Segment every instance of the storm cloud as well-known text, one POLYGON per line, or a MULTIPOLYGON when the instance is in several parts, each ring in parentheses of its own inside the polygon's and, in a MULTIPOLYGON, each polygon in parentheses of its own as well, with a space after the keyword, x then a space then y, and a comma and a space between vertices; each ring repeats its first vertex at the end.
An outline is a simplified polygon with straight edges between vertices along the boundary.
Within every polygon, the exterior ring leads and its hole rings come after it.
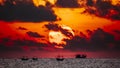
POLYGON ((30 37, 41 38, 45 37, 41 35, 36 32, 29 31, 27 32, 26 32, 30 37))
POLYGON ((52 23, 45 24, 45 26, 48 30, 59 31, 60 27, 59 25, 52 22, 52 23))
POLYGON ((74 51, 94 51, 92 52, 99 51, 119 51, 120 49, 120 40, 116 40, 114 39, 114 35, 111 34, 106 32, 103 30, 99 28, 97 30, 93 31, 87 30, 90 36, 89 40, 88 38, 85 37, 87 36, 76 36, 71 40, 66 40, 67 44, 65 48, 66 49, 68 49, 74 51))
POLYGON ((26 28, 22 27, 18 27, 19 30, 28 30, 26 28))
POLYGON ((6 0, 5 5, 0 5, 0 20, 11 22, 9 21, 17 21, 30 22, 34 22, 49 21, 56 21, 57 20, 57 16, 55 15, 53 10, 50 8, 43 6, 41 6, 37 7, 33 5, 35 4, 31 3, 27 4, 21 2, 21 3, 15 5, 12 3, 8 1, 7 2, 6 0))
POLYGON ((113 30, 113 32, 116 32, 114 33, 120 34, 120 30, 113 30))
POLYGON ((48 30, 59 31, 63 34, 68 37, 73 37, 73 34, 67 29, 62 28, 62 26, 54 23, 49 23, 45 25, 45 26, 48 30))
POLYGON ((28 48, 31 52, 32 50, 32 49, 36 48, 36 50, 43 50, 43 48, 49 46, 47 44, 39 42, 33 41, 35 40, 21 39, 14 39, 14 40, 10 38, 0 38, 0 51, 3 52, 11 52, 11 51, 15 52, 13 51, 18 52, 24 51, 23 52, 28 50, 25 48, 28 48))
POLYGON ((93 14, 97 16, 106 18, 114 20, 120 20, 120 8, 119 10, 120 6, 119 4, 117 5, 113 5, 110 0, 105 1, 101 0, 96 0, 96 2, 95 4, 93 0, 87 0, 86 5, 87 5, 85 13, 86 12, 87 12, 91 14, 93 14))
POLYGON ((56 4, 58 7, 69 8, 74 8, 79 7, 79 5, 78 0, 57 0, 56 3, 56 4))

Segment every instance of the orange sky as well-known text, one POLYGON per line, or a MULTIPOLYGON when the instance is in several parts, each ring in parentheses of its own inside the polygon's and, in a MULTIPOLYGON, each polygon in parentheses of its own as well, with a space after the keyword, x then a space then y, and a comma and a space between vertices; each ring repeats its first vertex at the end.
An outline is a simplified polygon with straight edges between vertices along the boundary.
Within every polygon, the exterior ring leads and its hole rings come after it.
MULTIPOLYGON (((60 18, 62 19, 58 21, 56 21, 52 22, 60 25, 64 25, 68 26, 74 30, 74 34, 76 35, 80 35, 80 32, 85 33, 83 34, 87 35, 86 29, 87 31, 88 29, 92 31, 97 30, 95 29, 101 28, 107 32, 109 32, 109 33, 114 35, 116 38, 116 39, 120 40, 120 35, 113 32, 115 30, 119 30, 120 32, 120 20, 111 20, 106 18, 98 17, 94 15, 91 15, 87 13, 86 14, 82 14, 82 13, 85 9, 84 7, 80 8, 62 8, 54 6, 54 7, 51 8, 53 9, 55 14, 60 18)), ((2 21, 0 21, 0 38, 7 37, 9 37, 13 39, 18 39, 18 38, 22 39, 24 38, 37 41, 38 42, 40 42, 50 44, 49 42, 50 42, 49 38, 48 34, 49 35, 50 30, 48 30, 45 26, 45 24, 51 23, 48 21, 40 22, 34 23, 36 22, 24 22, 14 21, 10 23, 9 21, 9 23, 2 21), (41 38, 37 38, 31 37, 26 34, 26 32, 30 31, 35 32, 36 32, 41 35, 46 37, 41 38), (26 30, 20 30, 17 28, 22 27, 28 29, 26 30)), ((39 3, 38 0, 33 0, 34 3, 37 8, 40 4, 41 5, 45 6, 45 1, 48 1, 54 5, 56 1, 57 0, 39 0, 39 3)), ((112 4, 115 5, 118 3, 118 0, 112 0, 112 4)), ((0 0, 0 4, 3 4, 2 0, 0 0)))
MULTIPOLYGON (((119 27, 118 23, 119 21, 118 22, 114 21, 112 21, 108 19, 97 17, 93 15, 85 14, 81 14, 81 12, 82 12, 86 9, 82 8, 60 8, 54 7, 53 10, 54 10, 56 15, 62 19, 61 21, 56 21, 55 23, 59 24, 63 24, 68 26, 72 28, 74 31, 75 29, 75 34, 78 35, 80 31, 81 32, 82 32, 86 34, 86 30, 94 30, 98 28, 103 28, 108 26, 112 26, 113 27, 108 27, 108 30, 106 27, 106 32, 107 30, 109 31, 113 29, 115 29, 120 30, 119 27), (114 26, 111 25, 115 24, 114 25, 114 26)), ((9 26, 5 29, 9 28, 7 29, 11 28, 9 29, 13 31, 9 32, 10 34, 14 32, 14 31, 18 33, 19 34, 23 34, 21 35, 26 36, 26 34, 24 34, 28 31, 33 31, 39 33, 41 35, 45 35, 46 39, 45 37, 45 40, 49 41, 47 40, 49 31, 43 26, 48 23, 50 22, 37 23, 29 22, 30 23, 26 22, 15 22, 10 24, 8 23, 4 23, 0 22, 0 23, 4 24, 0 26, 6 25, 4 26, 9 26), (26 31, 18 30, 16 29, 20 27, 23 27, 29 30, 26 31)), ((0 27, 2 29, 5 27, 0 27)), ((6 30, 7 32, 10 30, 6 30)), ((5 30, 4 28, 3 32, 5 30)), ((1 29, 0 31, 2 31, 1 29)))
MULTIPOLYGON (((41 5, 45 5, 45 1, 49 1, 50 3, 55 4, 55 2, 58 0, 33 0, 34 4, 37 6, 41 5)), ((111 0, 113 5, 119 4, 117 3, 120 2, 120 0, 111 0)), ((3 1, 1 0, 0 0, 1 3, 3 1)), ((78 2, 80 1, 82 0, 78 0, 78 2)), ((92 0, 95 1, 97 0, 92 0)), ((85 1, 87 0, 83 0, 85 1)))
MULTIPOLYGON (((48 1, 53 5, 52 10, 54 10, 54 13, 59 17, 57 18, 61 18, 61 20, 52 22, 60 25, 64 25, 68 26, 74 30, 75 37, 76 35, 80 35, 80 32, 84 33, 86 36, 88 35, 86 31, 86 30, 90 30, 93 31, 99 28, 101 28, 105 31, 109 33, 114 35, 116 40, 120 40, 120 34, 115 33, 114 30, 116 30, 120 31, 120 20, 113 20, 101 17, 100 17, 93 15, 87 14, 89 13, 82 14, 82 11, 83 13, 85 9, 84 7, 80 8, 61 8, 54 5, 56 1, 57 0, 33 0, 35 6, 38 7, 40 5, 46 6, 45 5, 45 1, 48 1)), ((50 30, 49 30, 44 26, 47 24, 51 22, 47 21, 41 22, 34 23, 36 22, 21 22, 17 21, 9 22, 9 23, 4 21, 0 21, 0 41, 1 43, 1 38, 5 38, 18 39, 24 39, 33 40, 42 43, 47 43, 49 47, 50 45, 49 34, 50 30), (44 36, 43 38, 39 38, 31 37, 25 33, 29 31, 36 32, 42 36, 44 36), (23 27, 24 28, 28 30, 20 30, 19 27, 23 27)), ((44 53, 44 51, 30 51, 31 48, 36 49, 38 48, 33 46, 31 47, 30 45, 30 48, 26 46, 22 46, 25 48, 22 50, 26 49, 26 53, 16 53, 18 54, 12 53, 11 57, 12 56, 19 55, 23 56, 20 54, 31 56, 38 56, 42 55, 44 57, 54 57, 60 53, 66 56, 71 58, 71 56, 73 57, 74 55, 78 53, 83 53, 81 52, 73 52, 69 50, 64 50, 64 49, 59 50, 52 48, 48 47, 44 48, 46 53, 44 53)), ((89 56, 90 57, 94 57, 98 56, 99 57, 103 57, 104 52, 95 52, 94 54, 91 52, 87 52, 87 53, 89 56)), ((117 4, 119 0, 112 0, 112 4, 115 5, 117 4)), ((0 4, 4 5, 3 0, 0 0, 0 4)), ((84 53, 86 54, 86 52, 82 52, 84 53)), ((107 55, 107 54, 108 53, 104 54, 107 55)), ((8 55, 7 53, 6 55, 8 55)), ((117 56, 117 53, 116 54, 117 56)))
MULTIPOLYGON (((76 8, 72 9, 68 8, 53 8, 53 11, 54 9, 56 15, 62 19, 61 21, 57 21, 54 23, 62 24, 66 25, 70 27, 77 32, 74 34, 78 34, 77 31, 85 33, 87 31, 85 30, 91 29, 89 30, 94 30, 98 28, 102 28, 113 25, 114 23, 114 26, 109 28, 113 29, 111 28, 115 29, 119 29, 115 26, 119 26, 117 25, 120 24, 115 21, 112 21, 108 19, 97 17, 93 15, 85 14, 79 14, 85 9, 83 8, 76 8)), ((37 32, 41 34, 42 35, 48 35, 49 30, 48 32, 47 30, 47 29, 43 26, 49 22, 39 23, 31 23, 33 22, 29 23, 25 23, 17 22, 18 23, 9 24, 13 29, 18 28, 20 26, 27 28, 28 30, 37 32), (47 32, 45 32, 46 30, 47 32)), ((18 32, 24 33, 24 31, 20 31, 18 32)))
MULTIPOLYGON (((74 30, 75 30, 75 35, 79 35, 79 32, 82 32, 86 34, 86 30, 88 30, 88 29, 93 31, 94 30, 98 28, 102 28, 104 29, 105 28, 105 29, 105 30, 110 32, 111 31, 114 29, 120 30, 119 27, 118 23, 116 21, 112 21, 107 19, 94 16, 92 16, 88 14, 80 14, 80 12, 83 12, 81 11, 85 9, 81 8, 76 8, 72 9, 66 8, 52 8, 55 10, 55 14, 56 14, 63 20, 59 21, 57 21, 54 23, 62 24, 66 25, 70 27, 74 30), (106 29, 105 26, 106 27, 107 27, 106 29), (113 25, 115 26, 112 26, 113 25)), ((0 28, 3 29, 5 29, 3 30, 0 30, 1 31, 6 34, 8 33, 11 34, 15 35, 14 31, 15 32, 18 34, 20 34, 24 36, 25 37, 26 35, 26 37, 32 39, 29 37, 27 37, 26 32, 29 31, 31 31, 39 33, 40 35, 44 35, 45 36, 44 40, 45 38, 44 42, 46 42, 46 39, 48 42, 48 36, 49 30, 46 30, 48 29, 43 26, 49 22, 38 23, 34 23, 30 22, 32 23, 28 22, 30 23, 24 22, 26 23, 20 22, 15 22, 10 24, 8 23, 2 23, 1 21, 2 24, 0 28), (20 27, 23 27, 29 30, 24 31, 22 30, 18 30, 16 29, 20 27), (3 28, 6 26, 6 29, 3 28), (4 32, 4 31, 5 30, 6 31, 8 32, 4 32), (4 27, 2 26, 5 25, 4 27)), ((40 39, 36 39, 36 40, 41 41, 40 39)), ((42 40, 43 42, 43 39, 42 40)))

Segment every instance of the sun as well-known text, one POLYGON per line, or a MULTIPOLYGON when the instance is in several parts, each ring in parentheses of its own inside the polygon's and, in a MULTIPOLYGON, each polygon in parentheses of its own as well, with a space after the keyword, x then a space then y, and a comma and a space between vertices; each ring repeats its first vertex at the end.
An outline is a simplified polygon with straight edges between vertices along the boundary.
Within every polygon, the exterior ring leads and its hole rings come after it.
POLYGON ((73 29, 68 26, 64 25, 60 25, 60 29, 57 31, 51 30, 49 33, 49 42, 56 45, 53 45, 57 48, 65 48, 63 47, 67 44, 66 43, 65 39, 68 39, 69 40, 73 38, 74 34, 73 30, 71 30, 73 29))

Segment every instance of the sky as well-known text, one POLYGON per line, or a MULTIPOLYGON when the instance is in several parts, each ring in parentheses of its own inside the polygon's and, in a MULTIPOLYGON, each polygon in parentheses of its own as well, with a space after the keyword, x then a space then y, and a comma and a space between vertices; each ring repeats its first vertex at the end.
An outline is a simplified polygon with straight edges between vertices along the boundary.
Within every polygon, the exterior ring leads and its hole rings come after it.
POLYGON ((67 58, 69 58, 73 57, 77 54, 85 54, 90 58, 107 58, 105 57, 112 58, 120 58, 119 51, 120 53, 120 1, 118 0, 0 0, 0 57, 15 57, 13 58, 25 56, 32 57, 36 56, 37 57, 50 58, 54 58, 58 55, 62 55, 67 58))

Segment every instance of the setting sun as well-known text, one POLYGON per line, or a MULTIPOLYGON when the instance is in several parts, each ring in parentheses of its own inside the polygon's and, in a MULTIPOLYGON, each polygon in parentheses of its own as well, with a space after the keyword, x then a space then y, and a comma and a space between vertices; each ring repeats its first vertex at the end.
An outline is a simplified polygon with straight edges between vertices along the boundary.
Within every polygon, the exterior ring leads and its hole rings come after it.
POLYGON ((53 30, 49 32, 49 42, 55 44, 55 47, 58 48, 64 48, 62 47, 66 45, 66 41, 65 40, 69 39, 69 40, 73 38, 74 34, 73 30, 71 30, 73 29, 69 27, 64 25, 60 25, 60 29, 59 27, 58 30, 54 31, 53 30))

